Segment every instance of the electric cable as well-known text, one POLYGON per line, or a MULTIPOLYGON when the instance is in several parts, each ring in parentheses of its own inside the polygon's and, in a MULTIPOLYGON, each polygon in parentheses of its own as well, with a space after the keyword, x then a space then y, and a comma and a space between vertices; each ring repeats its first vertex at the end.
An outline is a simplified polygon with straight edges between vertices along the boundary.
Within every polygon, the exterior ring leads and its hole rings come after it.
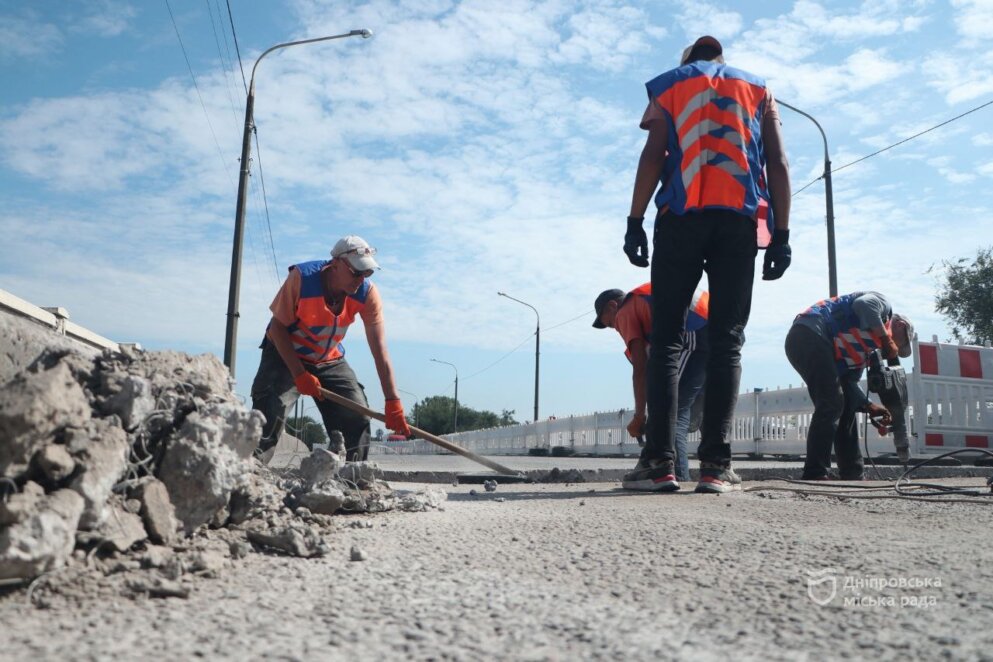
POLYGON ((984 492, 974 487, 965 487, 945 485, 933 483, 911 483, 910 476, 916 471, 943 458, 965 453, 973 454, 979 451, 993 458, 993 452, 985 449, 973 448, 965 448, 951 451, 926 459, 907 468, 896 480, 885 486, 854 485, 848 484, 826 484, 821 481, 801 481, 780 477, 774 477, 769 480, 816 487, 817 489, 757 485, 743 488, 743 492, 785 491, 807 495, 826 496, 843 499, 897 499, 935 503, 965 503, 975 505, 993 505, 993 477, 987 480, 986 485, 991 488, 984 492), (866 494, 865 491, 891 491, 895 492, 891 494, 866 494))
POLYGON ((243 64, 238 43, 236 32, 233 20, 233 15, 231 10, 230 1, 226 0, 227 9, 231 30, 236 51, 238 58, 241 73, 246 97, 248 94, 248 90, 247 81, 245 77, 243 64))
POLYGON ((221 160, 224 171, 228 176, 230 181, 231 175, 227 168, 222 150, 213 127, 207 110, 198 86, 196 78, 189 59, 170 5, 169 0, 164 0, 185 60, 195 88, 200 104, 202 108, 211 134, 221 160))
POLYGON ((273 263, 274 270, 278 282, 279 267, 275 252, 266 192, 262 164, 261 150, 257 134, 257 128, 253 126, 253 133, 255 138, 259 177, 264 207, 268 242, 273 263))
MULTIPOLYGON (((993 100, 990 100, 966 111, 956 116, 930 127, 909 137, 887 146, 867 155, 858 158, 850 162, 831 170, 829 174, 833 174, 865 160, 880 154, 926 134, 989 106, 993 105, 993 100)), ((794 197, 804 190, 824 177, 822 174, 792 194, 791 198, 794 197)))
POLYGON ((211 25, 216 47, 218 52, 225 81, 225 88, 236 126, 238 125, 239 118, 234 99, 231 93, 232 82, 228 73, 228 70, 231 65, 230 52, 226 61, 221 46, 211 4, 211 0, 205 0, 211 25))

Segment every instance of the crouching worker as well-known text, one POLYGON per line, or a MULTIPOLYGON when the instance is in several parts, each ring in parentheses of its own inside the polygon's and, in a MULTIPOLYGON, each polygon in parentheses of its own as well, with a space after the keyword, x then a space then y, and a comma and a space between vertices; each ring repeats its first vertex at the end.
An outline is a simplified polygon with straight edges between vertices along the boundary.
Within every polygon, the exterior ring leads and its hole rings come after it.
POLYGON ((358 236, 346 236, 337 242, 331 252, 331 259, 305 262, 290 267, 288 276, 271 304, 272 317, 262 344, 262 357, 251 391, 253 408, 262 412, 267 419, 258 451, 263 452, 275 446, 283 429, 288 412, 300 394, 314 397, 329 436, 336 429, 344 435, 347 461, 364 461, 368 454, 370 425, 367 417, 321 397, 319 388, 325 389, 368 407, 364 389, 344 357, 345 351, 341 342, 357 315, 361 318, 386 401, 386 426, 397 433, 409 437, 410 432, 397 391, 386 343, 381 300, 377 288, 368 280, 379 267, 373 256, 376 251, 358 236))
POLYGON ((838 477, 842 480, 861 480, 863 476, 863 459, 859 448, 856 414, 861 411, 889 426, 892 422, 891 413, 883 406, 873 403, 859 387, 860 378, 873 350, 880 349, 885 359, 910 356, 913 327, 909 319, 893 313, 890 303, 882 294, 875 292, 856 292, 818 302, 796 317, 785 341, 786 355, 805 383, 815 408, 808 431, 803 480, 826 480, 836 478, 830 473, 832 445, 838 462, 838 477))
MULTIPOLYGON (((594 328, 614 328, 625 342, 625 353, 632 365, 632 381, 635 401, 634 416, 627 429, 632 437, 642 437, 646 430, 649 342, 652 327, 651 306, 651 284, 647 283, 626 294, 618 289, 604 290, 595 301, 596 320, 592 323, 594 328)), ((707 323, 709 294, 705 291, 696 291, 686 316, 682 348, 678 361, 678 397, 675 438, 676 456, 675 470, 677 480, 690 481, 687 452, 687 444, 692 408, 704 386, 707 358, 707 334, 703 329, 707 323)), ((652 491, 658 488, 652 480, 629 480, 627 476, 623 482, 624 489, 652 491)))

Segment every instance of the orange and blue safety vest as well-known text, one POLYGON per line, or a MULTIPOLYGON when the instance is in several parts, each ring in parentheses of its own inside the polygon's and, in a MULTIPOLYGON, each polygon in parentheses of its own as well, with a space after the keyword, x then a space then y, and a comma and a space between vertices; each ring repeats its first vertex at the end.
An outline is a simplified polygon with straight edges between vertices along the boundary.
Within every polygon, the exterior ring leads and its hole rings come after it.
POLYGON ((325 301, 321 270, 331 261, 325 260, 315 260, 291 266, 290 270, 297 269, 301 278, 300 296, 296 309, 296 320, 287 328, 296 354, 304 363, 317 364, 326 363, 344 357, 345 349, 341 342, 358 313, 364 309, 371 284, 364 280, 357 292, 346 297, 340 314, 336 315, 328 307, 325 301))
MULTIPOLYGON (((801 313, 797 317, 815 316, 821 318, 833 347, 837 373, 842 376, 853 370, 860 371, 865 367, 870 353, 875 349, 882 348, 885 343, 885 337, 870 330, 860 328, 861 323, 852 306, 853 301, 864 294, 864 292, 856 292, 819 301, 801 313)), ((884 328, 887 335, 891 333, 892 319, 884 321, 884 328)))
MULTIPOLYGON (((667 72, 646 83, 649 97, 665 113, 670 137, 663 168, 662 187, 656 196, 656 205, 679 215, 706 209, 728 209, 758 220, 762 203, 767 207, 769 199, 764 173, 765 159, 761 125, 769 96, 764 79, 718 62, 696 61, 667 72)), ((775 222, 769 209, 763 211, 766 228, 770 234, 775 222)))

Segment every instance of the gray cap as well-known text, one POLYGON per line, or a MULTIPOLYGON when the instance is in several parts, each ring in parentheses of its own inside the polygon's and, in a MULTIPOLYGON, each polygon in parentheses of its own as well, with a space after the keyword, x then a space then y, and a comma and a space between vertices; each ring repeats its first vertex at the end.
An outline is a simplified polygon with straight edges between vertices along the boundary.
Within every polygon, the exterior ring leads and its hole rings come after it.
POLYGON ((906 358, 911 356, 912 352, 912 342, 914 334, 914 326, 910 319, 902 315, 894 313, 892 317, 892 322, 903 322, 906 326, 906 342, 902 344, 898 344, 898 353, 901 358, 906 358))

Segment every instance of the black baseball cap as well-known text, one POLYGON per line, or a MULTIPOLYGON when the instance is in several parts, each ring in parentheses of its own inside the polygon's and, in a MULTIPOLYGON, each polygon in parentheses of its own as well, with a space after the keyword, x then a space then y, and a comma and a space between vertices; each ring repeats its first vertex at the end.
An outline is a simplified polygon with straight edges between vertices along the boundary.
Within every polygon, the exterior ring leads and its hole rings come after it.
POLYGON ((596 317, 592 325, 595 328, 601 329, 607 326, 600 321, 600 317, 608 302, 625 298, 625 293, 619 289, 609 289, 600 293, 595 300, 594 306, 596 317))

